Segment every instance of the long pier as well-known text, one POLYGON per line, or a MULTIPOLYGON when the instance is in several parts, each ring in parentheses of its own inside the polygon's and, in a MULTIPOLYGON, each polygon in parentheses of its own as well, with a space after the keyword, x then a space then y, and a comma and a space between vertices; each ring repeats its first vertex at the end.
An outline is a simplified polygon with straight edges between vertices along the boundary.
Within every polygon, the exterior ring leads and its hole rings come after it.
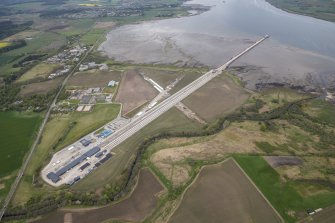
POLYGON ((237 55, 232 58, 222 66, 214 70, 208 72, 186 86, 148 111, 142 115, 134 119, 127 125, 122 128, 116 132, 108 138, 108 142, 104 149, 111 150, 134 134, 164 113, 198 89, 220 74, 225 70, 235 61, 242 56, 247 53, 265 40, 270 37, 267 35, 262 38, 246 49, 237 55))

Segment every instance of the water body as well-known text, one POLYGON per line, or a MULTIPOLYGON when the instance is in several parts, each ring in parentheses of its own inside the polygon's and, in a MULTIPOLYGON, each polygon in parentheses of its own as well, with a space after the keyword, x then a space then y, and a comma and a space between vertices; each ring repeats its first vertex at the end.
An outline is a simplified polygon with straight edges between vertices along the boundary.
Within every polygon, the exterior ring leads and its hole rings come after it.
POLYGON ((120 61, 130 61, 136 63, 151 63, 185 65, 193 66, 198 64, 214 67, 219 66, 265 34, 270 34, 271 38, 234 64, 236 66, 246 66, 250 68, 238 74, 245 80, 250 88, 255 88, 258 83, 285 83, 293 85, 316 86, 329 87, 334 86, 335 80, 335 23, 325 21, 309 17, 288 13, 272 6, 263 0, 195 0, 186 4, 199 4, 212 6, 210 10, 199 15, 181 18, 176 18, 158 21, 145 22, 140 24, 122 26, 110 32, 107 36, 107 41, 100 46, 100 50, 104 51, 108 56, 120 61))

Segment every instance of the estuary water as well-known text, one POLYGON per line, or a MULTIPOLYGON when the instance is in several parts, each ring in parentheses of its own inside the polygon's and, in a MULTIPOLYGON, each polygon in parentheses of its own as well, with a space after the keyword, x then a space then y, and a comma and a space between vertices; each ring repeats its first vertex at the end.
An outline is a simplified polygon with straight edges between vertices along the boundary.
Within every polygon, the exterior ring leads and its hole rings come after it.
POLYGON ((254 88, 257 83, 286 83, 292 85, 297 85, 331 87, 335 82, 335 23, 325 21, 301 15, 292 14, 276 8, 263 0, 194 0, 185 4, 198 4, 212 6, 210 10, 201 14, 187 17, 145 22, 137 24, 123 26, 113 30, 107 35, 107 40, 100 46, 100 50, 110 57, 120 61, 128 61, 136 63, 150 63, 184 65, 194 66, 199 65, 207 65, 213 67, 219 66, 255 41, 266 34, 272 37, 233 65, 238 66, 248 66, 253 68, 239 74, 248 83, 250 88, 254 88))

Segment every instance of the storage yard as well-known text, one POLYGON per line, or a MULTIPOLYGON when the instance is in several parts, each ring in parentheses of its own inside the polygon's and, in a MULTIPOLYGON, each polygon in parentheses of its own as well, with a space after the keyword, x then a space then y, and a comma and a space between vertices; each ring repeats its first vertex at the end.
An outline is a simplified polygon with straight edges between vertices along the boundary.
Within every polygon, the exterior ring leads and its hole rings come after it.
POLYGON ((42 171, 42 176, 45 181, 54 186, 59 186, 65 183, 65 184, 72 185, 84 177, 94 169, 98 167, 105 162, 114 156, 106 150, 101 149, 105 144, 105 139, 118 129, 127 124, 130 120, 120 117, 119 117, 104 126, 101 132, 97 133, 91 133, 72 144, 55 154, 50 162, 42 171))

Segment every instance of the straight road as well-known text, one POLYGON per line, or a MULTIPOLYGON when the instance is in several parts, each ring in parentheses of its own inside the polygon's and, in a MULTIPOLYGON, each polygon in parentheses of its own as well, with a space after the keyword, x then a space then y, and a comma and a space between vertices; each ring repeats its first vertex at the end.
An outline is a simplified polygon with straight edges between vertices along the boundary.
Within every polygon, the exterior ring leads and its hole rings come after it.
POLYGON ((81 59, 71 71, 64 80, 61 85, 57 93, 49 107, 46 114, 40 127, 36 138, 28 154, 28 155, 20 169, 16 178, 4 202, 3 206, 0 211, 0 222, 6 210, 6 209, 10 202, 18 186, 20 181, 35 150, 43 132, 46 124, 50 116, 52 110, 56 104, 56 103, 61 92, 64 88, 68 80, 73 74, 75 72, 82 62, 87 56, 94 48, 99 39, 93 45, 84 55, 81 59))
POLYGON ((229 67, 232 63, 255 47, 269 37, 265 36, 239 54, 230 59, 227 63, 216 69, 208 72, 197 79, 160 103, 142 115, 133 119, 130 123, 119 130, 109 137, 104 147, 109 151, 117 146, 154 120, 177 104, 188 96, 195 91, 220 74, 229 67))

